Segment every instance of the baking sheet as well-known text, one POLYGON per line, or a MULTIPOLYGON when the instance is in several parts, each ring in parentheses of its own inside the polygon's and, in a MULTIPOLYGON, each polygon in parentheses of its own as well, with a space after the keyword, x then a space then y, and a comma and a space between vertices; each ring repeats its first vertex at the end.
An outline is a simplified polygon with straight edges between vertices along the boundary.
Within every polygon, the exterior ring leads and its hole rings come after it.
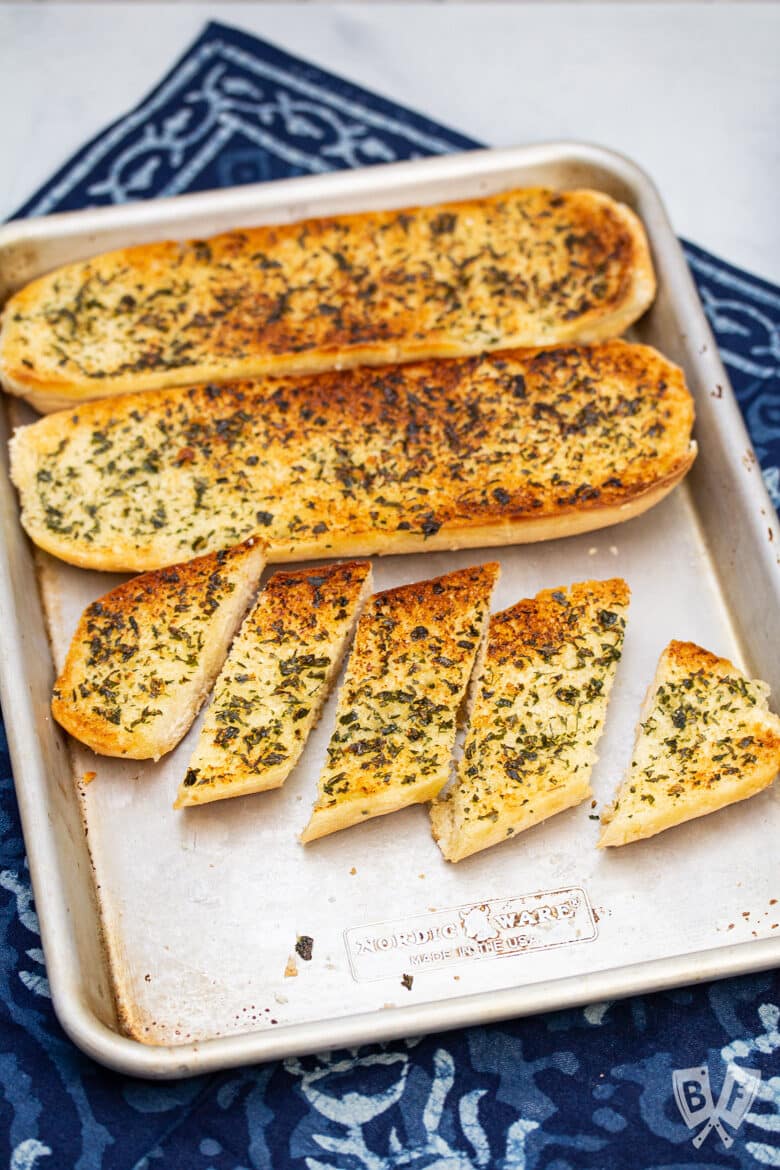
MULTIPOLYGON (((504 549, 374 559, 376 589, 499 558, 503 570, 492 608, 500 609, 537 590, 593 577, 625 576, 633 591, 625 646, 592 784, 598 807, 569 810, 512 842, 450 867, 430 838, 426 809, 412 808, 303 847, 296 840, 312 801, 336 702, 333 696, 299 766, 280 791, 173 813, 171 806, 201 720, 176 751, 156 765, 106 760, 70 743, 72 773, 46 706, 52 663, 20 655, 20 637, 41 637, 41 618, 28 594, 32 561, 8 505, 6 583, 0 592, 10 623, 2 649, 3 697, 55 1004, 65 1026, 93 1055, 125 1070, 165 1075, 556 1006, 770 964, 780 959, 777 864, 756 842, 780 838, 780 798, 776 790, 622 851, 597 852, 598 810, 611 797, 629 759, 638 709, 662 647, 673 637, 695 640, 780 687, 777 642, 767 615, 777 612, 778 578, 772 511, 676 242, 650 185, 630 163, 593 148, 565 145, 473 154, 252 188, 10 226, 0 238, 9 288, 54 263, 130 240, 212 232, 229 225, 461 196, 540 181, 559 186, 593 185, 625 199, 641 212, 651 236, 661 285, 657 304, 636 332, 683 364, 697 399, 700 457, 688 481, 653 511, 622 526, 561 541, 504 549), (46 763, 25 751, 27 736, 52 755, 46 763), (300 935, 314 939, 309 962, 294 950, 300 935), (88 829, 90 858, 78 838, 79 805, 88 829), (27 696, 9 705, 24 680, 27 696)), ((55 662, 59 668, 81 609, 121 578, 84 572, 35 554, 55 662)))

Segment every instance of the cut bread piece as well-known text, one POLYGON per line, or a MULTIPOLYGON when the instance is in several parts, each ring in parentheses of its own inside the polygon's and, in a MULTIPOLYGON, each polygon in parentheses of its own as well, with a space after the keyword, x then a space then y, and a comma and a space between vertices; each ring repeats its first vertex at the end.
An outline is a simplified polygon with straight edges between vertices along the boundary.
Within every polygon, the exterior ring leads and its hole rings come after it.
POLYGON ((536 188, 510 191, 464 202, 333 217, 233 231, 207 241, 154 243, 122 249, 64 266, 32 282, 8 300, 0 333, 0 379, 8 391, 25 397, 42 412, 75 407, 87 400, 123 393, 278 373, 303 373, 440 356, 469 355, 501 347, 599 341, 619 336, 652 303, 656 282, 644 228, 633 211, 602 193, 586 190, 559 192, 536 188))
POLYGON ((340 667, 347 644, 372 583, 369 562, 354 562, 313 569, 278 573, 269 580, 235 640, 216 683, 201 733, 174 807, 191 806, 280 787, 298 761, 311 729, 315 726, 340 667))
POLYGON ((715 655, 693 643, 672 641, 662 654, 640 718, 632 762, 612 806, 603 813, 599 847, 619 846, 657 833, 754 795, 770 785, 780 769, 780 719, 768 710, 769 687, 762 681, 749 679, 728 660, 715 655))
POLYGON ((317 801, 301 840, 306 842, 377 816, 432 799, 447 781, 455 737, 458 713, 488 620, 490 599, 499 573, 499 564, 491 563, 379 593, 370 600, 360 620, 339 701, 325 766, 320 777, 317 801))
POLYGON ((601 346, 509 351, 481 357, 223 386, 209 386, 109 399, 49 417, 16 431, 11 447, 13 479, 21 495, 23 525, 35 543, 53 555, 80 566, 106 570, 146 570, 233 544, 261 531, 272 562, 499 545, 568 536, 632 518, 661 500, 687 472, 696 452, 690 436, 695 411, 682 372, 650 347, 613 342, 601 346))
POLYGON ((55 718, 69 733, 100 754, 131 759, 157 759, 174 748, 190 727, 223 662, 230 643, 257 588, 265 561, 264 543, 252 537, 238 546, 136 577, 101 597, 84 611, 71 644, 62 674, 56 681, 51 706, 55 718))
POLYGON ((499 843, 591 796, 590 779, 624 636, 630 589, 622 579, 577 583, 567 589, 547 590, 491 617, 484 655, 471 687, 472 706, 463 752, 453 787, 431 806, 432 833, 446 859, 454 862, 499 843))

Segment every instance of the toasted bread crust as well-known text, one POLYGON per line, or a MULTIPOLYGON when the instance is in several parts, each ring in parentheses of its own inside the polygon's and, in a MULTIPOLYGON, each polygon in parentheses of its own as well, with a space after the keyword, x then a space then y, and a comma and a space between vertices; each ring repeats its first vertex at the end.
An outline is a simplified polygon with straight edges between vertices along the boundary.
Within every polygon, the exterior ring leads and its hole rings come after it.
POLYGON ((55 683, 51 707, 54 717, 69 733, 100 754, 131 759, 156 759, 172 749, 188 730, 215 676, 263 570, 265 559, 263 542, 252 538, 235 547, 136 577, 106 594, 85 609, 71 644, 62 674, 55 683))
POLYGON ((280 787, 296 765, 340 667, 347 642, 371 585, 371 565, 365 561, 274 574, 265 586, 237 636, 217 680, 201 733, 174 807, 191 806, 280 787))
POLYGON ((276 373, 307 373, 359 365, 473 354, 492 349, 574 341, 593 342, 619 336, 649 305, 656 289, 645 229, 631 210, 600 193, 586 190, 561 193, 535 188, 459 203, 329 218, 231 232, 208 241, 151 244, 113 252, 58 269, 22 289, 9 301, 0 335, 0 378, 7 391, 21 395, 46 412, 108 395, 276 373))
POLYGON ((672 641, 662 654, 639 722, 632 764, 612 806, 604 811, 599 847, 617 846, 648 837, 756 794, 771 784, 780 769, 780 719, 768 710, 769 687, 763 682, 746 678, 731 662, 689 642, 672 641))
POLYGON ((578 583, 567 589, 546 590, 490 618, 485 654, 474 677, 471 713, 455 785, 431 806, 432 833, 447 860, 455 862, 501 842, 586 799, 591 793, 589 782, 624 635, 629 589, 623 579, 578 583))
POLYGON ((693 404, 681 371, 649 347, 613 342, 601 346, 507 351, 494 355, 309 377, 191 388, 109 399, 43 419, 16 432, 11 445, 13 478, 22 498, 22 521, 32 540, 54 555, 81 566, 110 570, 147 569, 236 542, 261 526, 271 561, 402 552, 532 541, 585 531, 632 517, 658 501, 680 480, 693 462, 693 404))
POLYGON ((320 777, 317 801, 301 840, 307 842, 370 818, 433 798, 446 782, 455 738, 457 715, 487 623, 490 598, 499 574, 499 564, 489 563, 374 595, 360 619, 339 702, 327 760, 320 777))

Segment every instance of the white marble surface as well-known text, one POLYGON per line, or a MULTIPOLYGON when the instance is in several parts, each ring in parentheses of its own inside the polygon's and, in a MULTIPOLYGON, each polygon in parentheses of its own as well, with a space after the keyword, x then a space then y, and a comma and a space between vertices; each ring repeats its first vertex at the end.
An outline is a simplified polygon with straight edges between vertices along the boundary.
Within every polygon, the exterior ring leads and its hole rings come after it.
POLYGON ((780 39, 780 6, 773 4, 588 4, 355 5, 195 4, 0 4, 0 216, 7 216, 83 141, 138 101, 208 20, 215 15, 491 144, 502 145, 566 137, 592 140, 624 151, 644 166, 658 183, 679 232, 735 263, 780 282, 779 147, 780 85, 777 56, 780 39))

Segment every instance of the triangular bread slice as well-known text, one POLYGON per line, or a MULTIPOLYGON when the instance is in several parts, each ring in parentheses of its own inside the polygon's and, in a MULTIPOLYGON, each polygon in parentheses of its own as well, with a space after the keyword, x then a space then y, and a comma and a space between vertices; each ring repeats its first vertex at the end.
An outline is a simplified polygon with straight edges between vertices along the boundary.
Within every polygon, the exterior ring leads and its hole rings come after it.
POLYGON ((100 754, 131 759, 156 759, 173 749, 189 729, 223 662, 230 643, 258 585, 265 561, 265 545, 253 537, 237 546, 183 563, 137 576, 95 601, 84 611, 71 644, 62 673, 54 685, 52 714, 69 733, 100 754))
POLYGON ((629 589, 623 579, 577 583, 566 589, 546 590, 492 617, 484 653, 471 689, 472 708, 461 761, 453 787, 431 806, 432 833, 446 859, 454 862, 501 842, 591 796, 590 777, 624 638, 629 589))
POLYGON ((368 603, 360 620, 339 701, 335 722, 313 812, 300 840, 307 842, 368 819, 432 799, 447 781, 460 707, 488 621, 490 600, 500 569, 495 562, 378 593, 368 603))
POLYGON ((371 587, 371 567, 369 562, 352 562, 309 570, 278 572, 267 583, 236 638, 217 681, 201 733, 174 807, 190 806, 280 787, 297 763, 312 728, 316 725, 339 668, 359 614, 371 587))
POLYGON ((749 679, 731 663, 690 642, 672 641, 663 652, 640 717, 632 761, 613 805, 602 814, 603 828, 598 847, 617 846, 655 835, 661 831, 752 796, 771 784, 780 769, 780 719, 768 710, 769 687, 762 681, 749 679))

